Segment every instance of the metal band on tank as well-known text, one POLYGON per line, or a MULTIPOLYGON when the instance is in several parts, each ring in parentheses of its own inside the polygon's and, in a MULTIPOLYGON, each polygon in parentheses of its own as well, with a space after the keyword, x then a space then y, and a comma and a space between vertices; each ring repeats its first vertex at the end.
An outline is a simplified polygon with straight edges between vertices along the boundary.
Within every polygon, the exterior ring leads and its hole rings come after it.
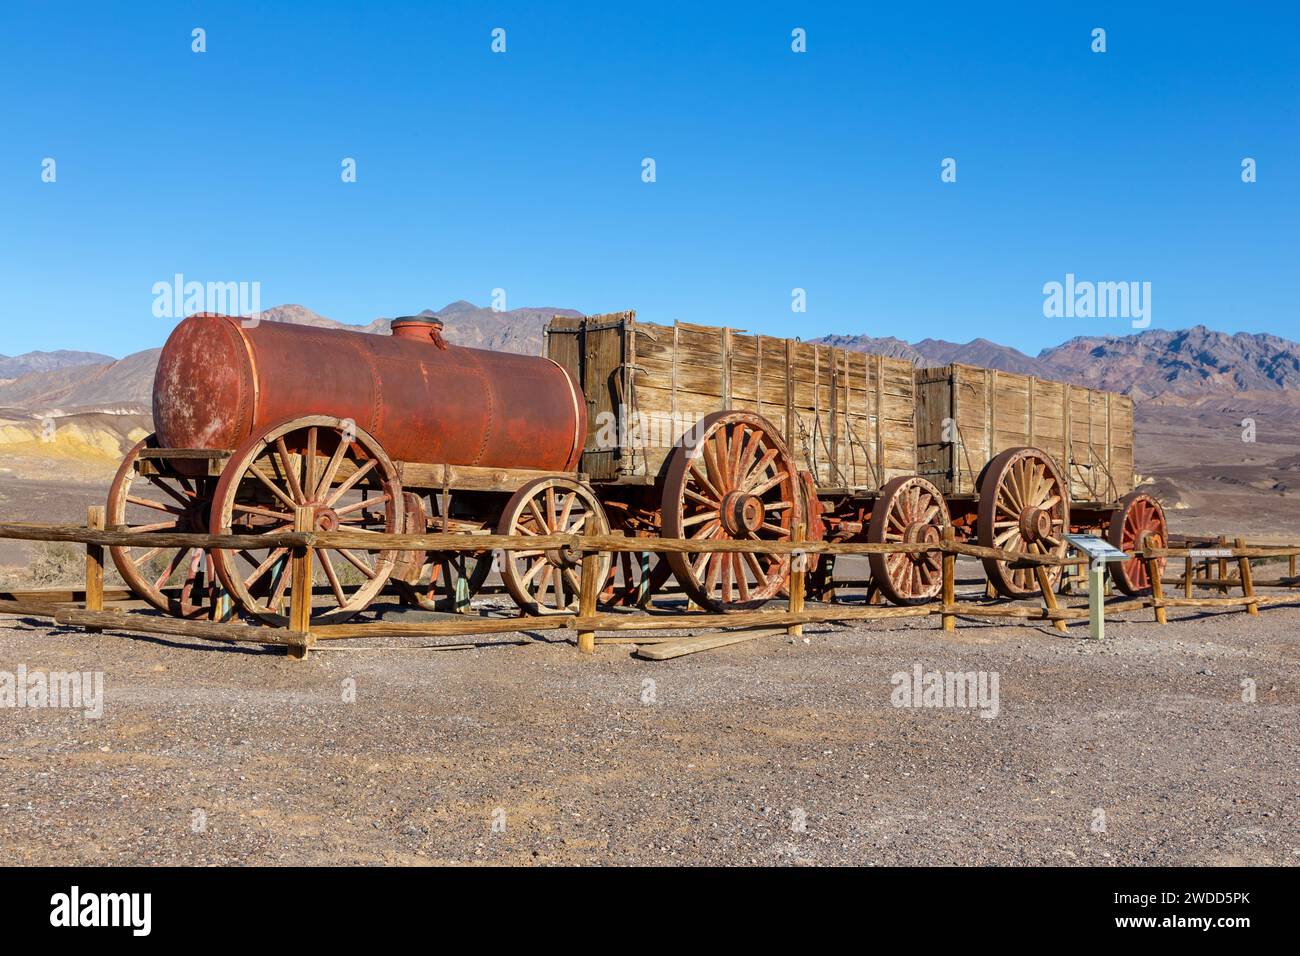
MULTIPOLYGON (((574 413, 574 439, 567 461, 572 462, 573 470, 577 470, 581 461, 581 453, 585 438, 580 432, 583 420, 582 410, 579 405, 578 388, 576 383, 565 368, 553 359, 543 356, 559 370, 565 381, 569 384, 574 413)), ((585 403, 585 394, 582 399, 585 403)))

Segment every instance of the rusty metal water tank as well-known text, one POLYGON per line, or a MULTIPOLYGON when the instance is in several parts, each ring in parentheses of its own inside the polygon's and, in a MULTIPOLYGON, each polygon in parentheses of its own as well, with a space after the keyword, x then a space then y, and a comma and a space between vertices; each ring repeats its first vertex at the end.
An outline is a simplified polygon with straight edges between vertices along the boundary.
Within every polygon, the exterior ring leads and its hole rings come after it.
POLYGON ((162 447, 230 450, 255 431, 293 416, 323 414, 351 420, 378 440, 392 459, 415 462, 568 471, 577 468, 586 429, 586 408, 579 385, 551 359, 448 345, 441 339, 441 322, 420 317, 395 321, 389 336, 266 321, 254 322, 222 315, 196 314, 182 321, 172 332, 160 356, 152 392, 155 426, 162 447))

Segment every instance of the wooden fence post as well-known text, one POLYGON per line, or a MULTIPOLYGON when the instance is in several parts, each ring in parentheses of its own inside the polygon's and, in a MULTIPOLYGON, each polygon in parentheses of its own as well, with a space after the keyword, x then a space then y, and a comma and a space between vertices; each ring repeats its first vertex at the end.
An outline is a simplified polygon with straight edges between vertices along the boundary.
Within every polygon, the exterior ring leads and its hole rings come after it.
POLYGON ((1151 584, 1155 621, 1160 624, 1167 624, 1167 613, 1163 603, 1164 599, 1160 565, 1158 560, 1150 555, 1148 547, 1144 541, 1143 545, 1144 559, 1151 584))
POLYGON ((955 542, 955 530, 950 524, 943 527, 942 538, 945 549, 942 555, 942 597, 943 607, 942 620, 943 630, 947 632, 954 632, 956 625, 956 615, 949 610, 955 605, 955 572, 956 554, 947 549, 955 542))
MULTIPOLYGON (((87 544, 86 549, 86 581, 84 606, 87 611, 102 611, 104 606, 104 548, 100 545, 87 544)), ((97 505, 88 507, 87 524, 88 529, 94 531, 104 531, 106 518, 104 506, 97 505)), ((87 633, 102 633, 102 628, 87 628, 87 633)))
MULTIPOLYGON (((581 561, 581 575, 579 583, 579 600, 578 613, 579 617, 589 617, 595 615, 598 595, 601 583, 598 579, 600 568, 600 551, 583 550, 581 561)), ((595 631, 578 630, 577 641, 579 651, 584 654, 595 654, 595 631)), ((584 535, 589 536, 599 534, 594 513, 589 513, 586 517, 583 528, 584 535)))
MULTIPOLYGON (((1255 593, 1250 558, 1242 555, 1239 559, 1239 572, 1242 584, 1244 596, 1249 599, 1255 598, 1255 593)), ((1259 613, 1258 604, 1252 600, 1246 606, 1248 614, 1256 617, 1259 613)), ((1235 542, 1236 549, 1244 549, 1246 545, 1244 539, 1239 537, 1235 542)))
MULTIPOLYGON (((294 547, 292 551, 290 574, 291 601, 289 628, 293 635, 293 642, 288 645, 288 657, 301 660, 306 657, 310 640, 309 634, 312 605, 314 556, 312 547, 294 547)), ((300 506, 295 511, 294 532, 307 533, 315 530, 315 512, 312 506, 300 506)))
POLYGON ((1184 589, 1185 597, 1190 598, 1194 596, 1194 559, 1189 555, 1185 560, 1185 574, 1184 589))
MULTIPOLYGON (((791 554, 791 572, 788 585, 789 593, 788 610, 792 613, 803 613, 805 600, 807 556, 806 551, 791 554)), ((802 524, 796 524, 792 534, 792 542, 797 545, 804 543, 804 530, 802 524)), ((801 637, 803 633, 803 624, 792 624, 787 627, 787 635, 793 637, 801 637)))

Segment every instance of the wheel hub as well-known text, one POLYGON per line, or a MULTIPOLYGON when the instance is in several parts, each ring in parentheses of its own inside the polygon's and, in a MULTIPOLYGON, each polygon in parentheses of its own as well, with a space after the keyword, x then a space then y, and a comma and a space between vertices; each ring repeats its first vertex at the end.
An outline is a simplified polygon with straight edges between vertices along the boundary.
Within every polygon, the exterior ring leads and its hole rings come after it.
POLYGON ((724 497, 720 510, 720 520, 727 533, 733 537, 747 536, 755 532, 762 526, 764 510, 762 502, 757 496, 747 492, 733 491, 724 497))
POLYGON ((546 549, 543 553, 549 563, 554 566, 562 568, 575 568, 580 564, 581 558, 580 553, 569 547, 565 546, 560 548, 546 549))
MULTIPOLYGON (((911 544, 939 545, 941 539, 940 529, 935 525, 921 521, 915 521, 906 526, 903 536, 903 542, 911 544)), ((915 563, 921 562, 925 557, 924 553, 909 554, 910 559, 915 563)))
POLYGON ((1021 515, 1020 528, 1023 538, 1028 544, 1050 536, 1052 523, 1050 513, 1044 509, 1036 508, 1029 508, 1021 515))
POLYGON ((341 524, 340 518, 335 510, 331 508, 318 506, 315 510, 315 518, 314 522, 315 530, 329 532, 338 530, 341 524))

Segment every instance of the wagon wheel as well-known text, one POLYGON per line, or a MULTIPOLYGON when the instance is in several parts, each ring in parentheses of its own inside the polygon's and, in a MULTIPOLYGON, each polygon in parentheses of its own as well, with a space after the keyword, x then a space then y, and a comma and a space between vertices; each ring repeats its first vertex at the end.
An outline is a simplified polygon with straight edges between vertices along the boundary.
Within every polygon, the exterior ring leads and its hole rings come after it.
MULTIPOLYGON (((873 543, 922 543, 938 545, 942 538, 943 528, 950 523, 950 516, 941 492, 927 479, 914 476, 901 476, 886 483, 875 503, 868 529, 868 542, 873 543)), ((897 605, 916 605, 925 603, 937 596, 942 586, 942 557, 938 551, 909 554, 871 554, 868 559, 873 580, 888 600, 897 605)))
MULTIPOLYGON (((1139 552, 1146 546, 1164 548, 1169 538, 1163 508, 1155 498, 1145 493, 1133 492, 1121 500, 1117 509, 1111 516, 1107 538, 1111 545, 1127 553, 1139 552)), ((1134 596, 1150 593, 1151 581, 1146 562, 1138 555, 1129 560, 1108 564, 1116 587, 1126 595, 1134 596)), ((1163 574, 1168 559, 1162 558, 1157 561, 1158 570, 1163 574)))
MULTIPOLYGON (((374 438, 345 421, 325 415, 291 419, 253 434, 241 444, 224 468, 214 495, 211 522, 217 533, 266 534, 293 530, 295 508, 309 505, 315 512, 314 530, 393 534, 404 527, 404 503, 397 469, 374 438)), ((366 608, 385 586, 397 560, 397 552, 372 549, 318 548, 314 549, 313 583, 325 586, 323 597, 314 597, 311 624, 332 624, 344 621, 366 608)), ((290 552, 288 548, 251 548, 246 551, 213 550, 213 558, 220 579, 245 611, 280 627, 288 622, 290 552)))
POLYGON ((155 436, 150 436, 135 445, 125 457, 111 485, 106 512, 107 528, 140 534, 140 546, 116 546, 109 549, 112 559, 127 586, 139 597, 161 611, 177 617, 195 619, 209 617, 212 600, 212 568, 208 553, 202 548, 157 547, 149 543, 151 533, 207 533, 213 481, 206 479, 137 474, 137 465, 145 449, 159 447, 155 436))
POLYGON ((662 588, 672 574, 671 568, 663 558, 650 552, 620 552, 613 555, 607 579, 600 595, 600 603, 610 606, 645 607, 662 588))
MULTIPOLYGON (((481 590, 493 568, 493 554, 488 550, 475 552, 453 551, 421 552, 399 552, 391 580, 404 604, 428 611, 447 612, 461 612, 467 610, 473 597, 481 590)), ((405 530, 407 534, 425 534, 431 530, 430 521, 422 496, 408 492, 404 494, 405 530)), ((441 530, 435 517, 432 530, 441 530)))
MULTIPOLYGON (((1068 488, 1058 468, 1048 454, 1036 448, 1023 447, 1010 449, 995 457, 985 469, 979 485, 978 540, 979 545, 1020 553, 1047 554, 1064 557, 1068 549, 1069 511, 1068 488)), ((1033 567, 1011 568, 1006 561, 983 559, 986 575, 998 593, 1011 599, 1038 594, 1037 576, 1033 567)), ((1055 590, 1063 573, 1063 566, 1045 566, 1050 586, 1055 590)))
POLYGON ((494 561, 492 551, 470 552, 427 552, 416 582, 397 581, 397 586, 404 602, 428 611, 461 612, 468 608, 473 598, 483 588, 493 568, 494 561))
MULTIPOLYGON (((611 528, 605 511, 589 487, 573 478, 556 476, 534 479, 524 485, 511 497, 500 519, 497 531, 501 535, 526 536, 583 533, 588 513, 594 515, 598 533, 607 534, 611 528)), ((506 552, 502 562, 502 577, 508 591, 523 611, 535 615, 571 613, 577 609, 580 586, 581 554, 568 548, 548 549, 525 549, 506 552)), ((603 553, 597 569, 599 582, 606 582, 611 558, 603 553)))
MULTIPOLYGON (((663 493, 663 535, 700 541, 751 540, 788 541, 803 515, 802 495, 795 462, 774 427, 759 415, 740 411, 722 411, 705 416, 671 451, 663 493)), ((703 607, 718 611, 752 609, 775 597, 785 588, 790 570, 790 554, 695 553, 668 554, 668 561, 686 594, 703 607)))

